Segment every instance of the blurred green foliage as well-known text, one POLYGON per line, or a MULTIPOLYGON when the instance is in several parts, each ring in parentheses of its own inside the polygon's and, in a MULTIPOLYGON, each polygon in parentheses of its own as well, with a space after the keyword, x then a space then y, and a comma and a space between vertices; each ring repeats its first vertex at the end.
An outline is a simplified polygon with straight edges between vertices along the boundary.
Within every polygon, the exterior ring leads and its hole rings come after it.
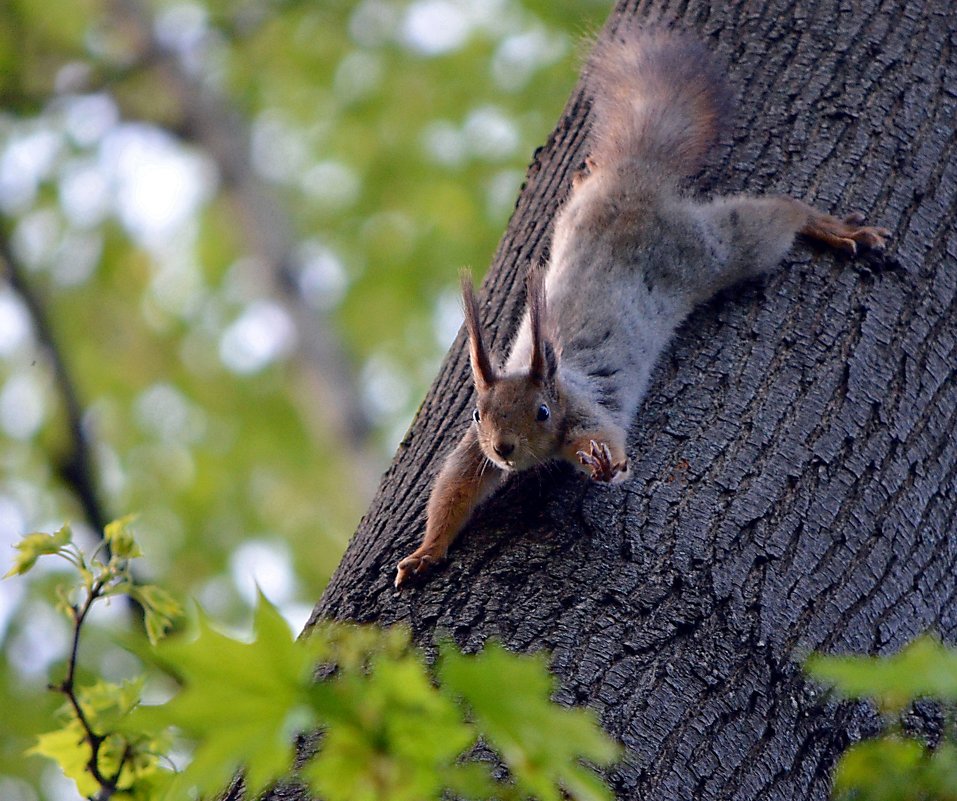
POLYGON ((887 731, 882 737, 853 744, 841 758, 834 775, 833 797, 841 801, 957 801, 957 673, 957 649, 944 645, 933 635, 925 635, 913 641, 898 653, 888 657, 812 655, 806 667, 812 677, 833 688, 843 697, 873 700, 887 717, 887 731), (941 703, 943 712, 940 740, 934 747, 905 733, 901 724, 901 715, 918 699, 932 699, 941 703))
POLYGON ((293 771, 294 737, 313 736, 315 751, 295 774, 326 801, 439 801, 448 788, 468 798, 518 800, 533 796, 541 801, 612 801, 609 789, 579 759, 606 766, 619 758, 620 748, 603 733, 594 714, 551 704, 553 685, 544 658, 513 654, 492 643, 476 656, 463 656, 451 644, 444 648, 438 686, 410 641, 408 631, 323 622, 298 641, 277 608, 259 594, 250 638, 236 639, 217 630, 201 612, 194 616, 193 633, 162 638, 182 611, 160 587, 147 594, 132 579, 128 561, 142 555, 127 517, 106 527, 111 556, 103 545, 88 558, 74 543, 68 525, 52 535, 33 533, 17 544, 22 556, 14 573, 29 573, 41 556, 59 556, 72 566, 72 579, 59 589, 60 608, 72 625, 74 643, 63 680, 51 675, 51 688, 66 697, 59 728, 41 735, 29 753, 54 761, 85 798, 160 801, 216 796, 242 771, 246 798, 254 798, 293 771), (141 636, 128 638, 130 648, 176 681, 171 699, 149 704, 142 700, 157 677, 144 673, 122 683, 78 680, 79 655, 89 611, 106 599, 123 595, 139 598, 146 613, 164 618, 147 645, 141 636), (512 780, 496 779, 488 762, 462 761, 479 739, 500 754, 512 780), (178 744, 180 767, 171 758, 178 744))
MULTIPOLYGON (((384 467, 458 326, 455 274, 464 264, 481 273, 502 234, 533 150, 546 139, 577 76, 580 36, 597 30, 608 10, 608 0, 285 0, 155 0, 10 0, 0 5, 0 232, 43 310, 77 390, 95 459, 97 489, 108 512, 139 511, 153 576, 235 624, 247 615, 255 596, 248 568, 288 618, 301 622, 333 569, 368 499, 377 468, 384 467), (339 440, 317 398, 294 315, 270 287, 243 197, 246 179, 260 182, 275 196, 276 230, 292 242, 293 275, 304 306, 328 321, 357 377, 358 401, 375 426, 366 463, 354 458, 354 444, 339 440), (249 142, 236 168, 207 146, 197 112, 226 107, 249 142), (184 96, 170 64, 193 82, 194 96, 184 96)), ((71 518, 76 538, 91 543, 94 533, 60 467, 73 443, 49 351, 39 339, 22 297, 0 278, 0 554, 23 534, 71 518)), ((51 569, 0 584, 0 699, 8 735, 0 743, 0 797, 55 798, 63 789, 21 753, 52 706, 43 689, 46 668, 62 664, 68 634, 45 599, 59 575, 51 569)), ((124 681, 130 666, 93 624, 89 638, 110 681, 124 681)), ((108 625, 118 626, 126 616, 115 606, 108 625)))

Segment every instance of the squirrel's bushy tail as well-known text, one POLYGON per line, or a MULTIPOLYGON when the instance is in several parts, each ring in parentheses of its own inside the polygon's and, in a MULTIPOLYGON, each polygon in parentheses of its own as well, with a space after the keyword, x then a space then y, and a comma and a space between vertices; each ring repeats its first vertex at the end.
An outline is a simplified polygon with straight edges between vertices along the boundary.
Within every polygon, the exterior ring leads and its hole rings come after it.
POLYGON ((702 43, 684 34, 658 29, 643 32, 633 25, 622 29, 597 45, 586 67, 587 86, 593 99, 593 120, 590 138, 590 156, 598 167, 624 167, 630 162, 643 171, 653 170, 662 176, 685 177, 700 169, 708 151, 726 124, 731 110, 730 94, 715 58, 702 43))

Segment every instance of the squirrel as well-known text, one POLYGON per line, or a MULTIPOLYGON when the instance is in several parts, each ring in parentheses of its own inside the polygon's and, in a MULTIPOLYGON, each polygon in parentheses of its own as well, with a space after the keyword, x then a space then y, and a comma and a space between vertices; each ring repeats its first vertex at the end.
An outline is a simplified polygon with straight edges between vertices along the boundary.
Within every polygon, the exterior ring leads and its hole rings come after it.
POLYGON ((625 438, 648 386, 650 372, 678 326, 695 307, 735 283, 771 271, 785 258, 797 234, 854 257, 860 247, 883 252, 888 229, 864 226, 863 214, 837 218, 790 197, 737 195, 697 201, 681 191, 681 183, 699 170, 729 117, 730 95, 716 60, 704 45, 688 35, 663 29, 646 31, 632 24, 598 44, 585 68, 585 89, 593 97, 585 167, 573 177, 571 193, 556 216, 548 264, 530 271, 527 284, 527 307, 504 367, 495 367, 483 339, 476 296, 469 279, 463 276, 462 287, 471 369, 478 398, 470 426, 437 475, 428 504, 426 530, 421 546, 397 564, 396 589, 439 563, 476 508, 513 474, 555 459, 568 462, 592 481, 618 483, 630 475, 625 438))

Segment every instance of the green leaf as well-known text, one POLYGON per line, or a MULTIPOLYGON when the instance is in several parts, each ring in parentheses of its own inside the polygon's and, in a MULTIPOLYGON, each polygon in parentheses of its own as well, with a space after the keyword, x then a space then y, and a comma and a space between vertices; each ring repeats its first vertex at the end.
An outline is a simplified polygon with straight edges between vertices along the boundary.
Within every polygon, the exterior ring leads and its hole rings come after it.
POLYGON ((138 516, 134 514, 130 514, 109 523, 104 527, 104 539, 109 546, 112 554, 116 559, 126 560, 142 556, 142 551, 137 543, 131 530, 131 526, 138 516))
POLYGON ((521 791, 544 801, 561 801, 561 786, 572 798, 588 801, 613 798, 608 788, 578 762, 580 758, 599 764, 609 764, 619 757, 620 749, 601 729, 593 713, 582 709, 566 709, 551 702, 552 681, 543 657, 511 654, 498 644, 490 642, 480 654, 473 656, 462 655, 450 647, 444 649, 439 673, 443 686, 464 699, 471 710, 480 733, 502 756, 521 791))
POLYGON ((925 782, 928 789, 928 795, 941 801, 957 801, 957 744, 950 740, 941 743, 931 755, 926 768, 926 778, 925 782))
POLYGON ((460 709, 433 686, 422 663, 411 654, 398 659, 379 654, 373 661, 369 673, 354 670, 316 687, 314 697, 325 732, 320 753, 302 772, 316 793, 329 801, 374 801, 387 798, 391 801, 420 801, 441 797, 450 770, 458 756, 475 741, 475 731, 463 721, 460 709))
MULTIPOLYGON (((155 791, 170 781, 171 775, 162 765, 163 755, 169 751, 171 741, 168 734, 150 729, 142 730, 129 725, 129 714, 138 705, 142 688, 142 680, 118 684, 99 682, 77 690, 78 701, 92 729, 104 737, 97 754, 97 766, 101 775, 110 778, 117 776, 118 797, 145 801, 155 798, 155 791)), ((57 762, 67 777, 75 781, 79 793, 87 798, 95 795, 101 788, 88 767, 93 753, 84 729, 71 706, 63 707, 65 722, 60 729, 38 736, 36 745, 26 754, 44 756, 57 762)))
POLYGON ((938 751, 931 751, 917 740, 895 737, 885 737, 856 744, 844 754, 836 770, 834 780, 834 796, 837 801, 900 801, 904 799, 926 799, 930 801, 955 801, 957 797, 957 761, 953 744, 944 743, 938 751))
POLYGON ((173 725, 196 743, 193 760, 170 788, 170 798, 183 797, 188 788, 196 787, 201 794, 212 794, 222 789, 241 765, 245 768, 247 790, 254 796, 291 768, 293 735, 316 724, 310 701, 314 656, 308 647, 296 642, 289 627, 274 606, 260 594, 254 620, 254 641, 242 642, 216 631, 201 614, 198 621, 198 636, 189 642, 181 638, 164 640, 152 650, 152 659, 182 680, 183 690, 165 705, 140 708, 132 717, 135 724, 161 728, 173 725))
POLYGON ((71 542, 72 534, 70 526, 66 524, 53 534, 39 533, 32 533, 25 536, 14 546, 18 552, 14 565, 2 578, 6 578, 15 575, 22 575, 28 572, 34 565, 40 556, 58 554, 71 542))
POLYGON ((91 752, 80 723, 74 719, 59 729, 38 736, 36 745, 27 751, 26 755, 36 755, 45 757, 57 763, 66 777, 75 781, 78 793, 84 797, 92 796, 100 788, 87 769, 91 752))
POLYGON ((924 747, 914 739, 885 738, 859 743, 851 747, 843 756, 835 772, 834 781, 834 798, 858 798, 873 801, 895 801, 899 799, 909 797, 908 788, 912 786, 924 754, 924 747))
POLYGON ((851 656, 834 657, 814 654, 807 660, 807 669, 810 675, 822 682, 833 685, 841 695, 852 698, 874 697, 887 710, 901 710, 916 698, 929 697, 951 701, 957 700, 957 650, 944 646, 935 636, 925 635, 916 639, 895 655, 887 657, 851 656))
POLYGON ((144 620, 148 637, 151 644, 156 645, 172 627, 175 620, 182 616, 183 610, 179 603, 166 591, 155 585, 143 585, 131 584, 124 588, 124 592, 140 603, 144 611, 144 620))
POLYGON ((520 797, 513 787, 497 782, 492 775, 490 765, 478 762, 466 762, 448 767, 443 773, 443 785, 457 798, 473 799, 477 801, 483 801, 494 798, 499 801, 520 797))
POLYGON ((370 625, 361 625, 336 621, 321 621, 309 630, 309 642, 319 661, 332 665, 344 673, 369 670, 374 657, 383 656, 398 659, 413 653, 410 632, 406 627, 396 625, 386 628, 370 625))
POLYGON ((111 731, 138 705, 142 691, 143 678, 119 684, 100 681, 78 690, 78 698, 85 715, 93 728, 98 731, 111 731))

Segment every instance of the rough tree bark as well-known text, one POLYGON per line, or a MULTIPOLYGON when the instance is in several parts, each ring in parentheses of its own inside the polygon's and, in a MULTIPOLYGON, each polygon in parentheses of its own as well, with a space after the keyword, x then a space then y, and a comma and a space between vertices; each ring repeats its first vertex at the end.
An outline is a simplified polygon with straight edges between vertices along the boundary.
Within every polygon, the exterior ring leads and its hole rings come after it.
MULTIPOLYGON (((630 15, 677 20, 724 56, 741 101, 731 147, 723 147, 699 183, 706 192, 784 192, 840 213, 857 209, 896 233, 884 269, 872 269, 798 247, 785 270, 764 282, 739 287, 693 314, 660 365, 629 444, 635 477, 623 487, 596 486, 558 469, 517 477, 484 508, 431 580, 398 595, 392 588, 395 563, 419 541, 431 479, 467 423, 473 401, 463 340, 457 341, 313 617, 409 624, 424 645, 441 631, 469 650, 496 636, 517 650, 550 649, 562 702, 592 704, 609 732, 626 744, 628 758, 608 776, 621 799, 824 799, 837 753, 875 725, 866 708, 830 701, 801 677, 800 661, 811 650, 888 653, 928 627, 957 636, 957 539, 951 536, 957 503, 957 381, 957 234, 953 218, 957 193, 957 47, 952 0, 826 0, 714 3, 704 0, 621 1, 610 24, 630 15)), ((485 286, 484 312, 498 349, 505 347, 520 315, 525 270, 547 251, 550 221, 582 159, 589 102, 576 91, 550 142, 538 154, 485 286)))

